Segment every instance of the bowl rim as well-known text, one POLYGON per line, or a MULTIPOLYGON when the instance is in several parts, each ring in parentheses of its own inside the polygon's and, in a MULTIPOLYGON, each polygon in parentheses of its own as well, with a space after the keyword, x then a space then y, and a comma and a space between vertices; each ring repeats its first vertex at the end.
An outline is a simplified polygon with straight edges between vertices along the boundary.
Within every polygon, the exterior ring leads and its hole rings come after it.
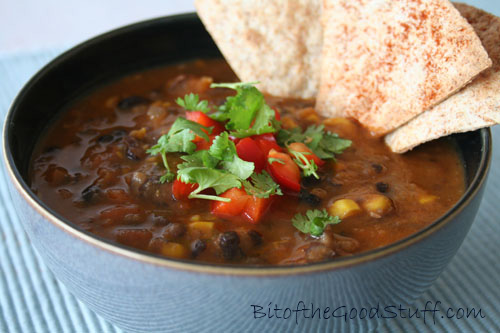
POLYGON ((491 161, 492 147, 491 129, 485 128, 474 131, 479 133, 481 140, 481 155, 478 169, 466 190, 459 200, 444 214, 426 227, 398 241, 382 247, 350 256, 324 262, 281 266, 276 265, 256 266, 245 266, 233 264, 217 264, 169 258, 129 247, 101 237, 81 229, 77 225, 61 216, 48 206, 34 194, 22 177, 14 162, 11 149, 9 144, 11 135, 10 124, 21 102, 29 92, 32 86, 43 76, 52 69, 86 48, 94 47, 108 38, 150 26, 178 21, 198 19, 194 12, 156 18, 127 25, 96 36, 81 43, 60 54, 36 72, 22 88, 12 102, 4 121, 3 128, 3 157, 7 172, 15 188, 27 203, 46 220, 58 228, 76 238, 90 245, 105 251, 147 264, 178 270, 217 275, 256 276, 276 276, 306 274, 345 268, 381 258, 390 255, 410 246, 424 239, 445 226, 457 215, 461 212, 476 195, 486 180, 491 161))

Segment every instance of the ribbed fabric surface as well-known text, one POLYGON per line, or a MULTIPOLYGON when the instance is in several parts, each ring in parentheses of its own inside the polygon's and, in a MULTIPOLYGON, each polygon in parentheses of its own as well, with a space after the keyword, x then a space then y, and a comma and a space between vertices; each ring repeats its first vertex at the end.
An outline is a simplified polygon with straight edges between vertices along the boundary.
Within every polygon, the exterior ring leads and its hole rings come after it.
MULTIPOLYGON (((492 168, 484 197, 478 216, 458 253, 429 291, 422 296, 411 308, 412 315, 418 309, 423 309, 428 301, 427 309, 434 309, 434 303, 441 302, 433 322, 432 313, 427 313, 425 324, 422 311, 419 318, 393 318, 383 320, 378 332, 500 332, 500 183, 500 125, 493 129, 494 134, 494 148, 492 168), (467 309, 480 310, 484 318, 466 318, 467 309), (447 319, 446 315, 449 307, 459 316, 464 311, 463 318, 447 319)), ((3 162, 0 168, 0 332, 121 332, 121 330, 106 322, 73 297, 51 274, 35 252, 21 226, 12 205, 3 162)), ((46 51, 32 54, 20 54, 0 57, 0 113, 2 125, 6 113, 13 99, 24 83, 39 69, 56 55, 58 51, 46 51)), ((288 331, 294 329, 292 323, 284 323, 283 330, 288 331)), ((223 325, 230 331, 236 331, 242 328, 231 329, 229 325, 223 325)), ((202 325, 199 331, 203 331, 202 325)))

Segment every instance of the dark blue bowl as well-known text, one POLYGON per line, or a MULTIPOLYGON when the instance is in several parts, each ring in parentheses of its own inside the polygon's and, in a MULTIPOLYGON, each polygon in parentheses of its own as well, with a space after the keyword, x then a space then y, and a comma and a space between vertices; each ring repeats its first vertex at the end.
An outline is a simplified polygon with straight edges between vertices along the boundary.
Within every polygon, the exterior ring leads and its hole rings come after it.
POLYGON ((387 306, 411 303, 428 288, 453 257, 471 226, 479 206, 491 159, 491 135, 488 129, 451 136, 463 159, 466 174, 467 190, 460 200, 443 216, 421 231, 389 246, 357 255, 328 262, 287 267, 250 267, 205 264, 165 258, 117 244, 89 233, 59 215, 41 201, 29 188, 28 165, 33 147, 42 130, 58 111, 80 94, 94 86, 136 70, 203 57, 220 57, 219 51, 195 14, 187 14, 156 19, 121 28, 88 41, 59 56, 36 74, 21 91, 12 105, 4 125, 4 157, 10 177, 16 209, 33 244, 56 277, 79 299, 100 315, 122 328, 132 331, 230 331, 239 330, 268 331, 357 329, 365 331, 377 326, 377 320, 368 318, 378 310, 379 317, 387 306), (275 306, 282 309, 276 313, 289 319, 272 318, 275 306), (310 318, 313 311, 291 311, 303 308, 314 309, 314 318, 310 318))

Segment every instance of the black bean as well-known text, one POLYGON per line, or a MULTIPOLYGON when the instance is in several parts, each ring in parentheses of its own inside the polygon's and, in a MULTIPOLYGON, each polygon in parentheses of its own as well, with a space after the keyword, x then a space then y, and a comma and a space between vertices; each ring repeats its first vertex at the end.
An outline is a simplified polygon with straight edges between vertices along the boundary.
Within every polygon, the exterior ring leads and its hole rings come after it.
POLYGON ((371 164, 372 167, 376 173, 381 173, 383 169, 382 165, 375 163, 371 164))
POLYGON ((239 237, 237 233, 233 231, 223 232, 219 237, 219 246, 222 252, 223 257, 227 260, 231 260, 235 259, 241 255, 241 250, 239 246, 240 241, 239 237))
POLYGON ((307 190, 303 189, 302 188, 299 194, 299 200, 304 202, 312 206, 318 206, 321 202, 321 198, 311 193, 307 190))
POLYGON ((258 232, 254 230, 249 230, 248 233, 247 233, 250 238, 251 239, 254 246, 258 246, 262 244, 262 235, 258 232))
POLYGON ((207 245, 206 245, 205 241, 199 239, 195 241, 191 244, 192 257, 195 258, 202 252, 206 249, 207 245))
POLYGON ((149 99, 146 98, 141 96, 131 96, 129 97, 123 98, 123 99, 119 101, 117 105, 119 109, 123 110, 127 110, 135 106, 149 103, 149 99))
POLYGON ((86 202, 90 202, 99 197, 100 196, 102 191, 101 190, 99 186, 93 185, 91 185, 87 187, 81 192, 81 195, 82 199, 86 202))
POLYGON ((377 182, 376 184, 376 188, 379 192, 384 193, 386 193, 388 191, 389 187, 390 186, 386 183, 382 182, 377 182))
POLYGON ((318 185, 321 181, 321 179, 319 179, 313 176, 306 176, 308 177, 303 177, 301 182, 304 187, 310 187, 318 185))
POLYGON ((108 143, 112 141, 113 141, 114 138, 113 135, 107 134, 103 134, 105 135, 102 135, 97 138, 97 142, 100 143, 108 143))

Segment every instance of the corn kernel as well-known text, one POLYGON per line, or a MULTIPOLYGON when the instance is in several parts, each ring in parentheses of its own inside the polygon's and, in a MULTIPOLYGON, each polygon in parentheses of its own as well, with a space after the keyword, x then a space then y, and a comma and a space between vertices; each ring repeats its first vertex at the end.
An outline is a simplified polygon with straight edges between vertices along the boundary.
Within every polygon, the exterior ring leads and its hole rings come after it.
POLYGON ((161 254, 169 257, 178 258, 186 258, 188 254, 188 253, 187 249, 182 245, 178 243, 173 242, 170 242, 162 244, 161 249, 161 254))
POLYGON ((140 140, 144 138, 146 134, 146 128, 144 127, 140 128, 142 129, 136 130, 132 130, 130 133, 131 136, 135 138, 140 140))
POLYGON ((426 194, 419 197, 418 200, 420 204, 426 204, 431 203, 438 199, 438 197, 434 195, 433 195, 426 194))
POLYGON ((377 194, 371 194, 366 197, 362 205, 364 209, 368 212, 370 216, 376 218, 380 218, 388 213, 393 210, 393 205, 391 199, 383 195, 377 194))
POLYGON ((281 120, 281 124, 284 129, 290 129, 298 127, 298 125, 294 119, 290 117, 286 116, 283 116, 281 120))
POLYGON ((341 199, 336 201, 328 207, 329 214, 333 216, 338 216, 341 220, 348 217, 353 216, 361 212, 361 208, 359 206, 354 200, 350 199, 341 199))
POLYGON ((190 233, 193 237, 203 238, 204 239, 208 239, 212 237, 213 233, 214 226, 214 222, 198 221, 197 222, 193 222, 188 224, 188 229, 190 233))

